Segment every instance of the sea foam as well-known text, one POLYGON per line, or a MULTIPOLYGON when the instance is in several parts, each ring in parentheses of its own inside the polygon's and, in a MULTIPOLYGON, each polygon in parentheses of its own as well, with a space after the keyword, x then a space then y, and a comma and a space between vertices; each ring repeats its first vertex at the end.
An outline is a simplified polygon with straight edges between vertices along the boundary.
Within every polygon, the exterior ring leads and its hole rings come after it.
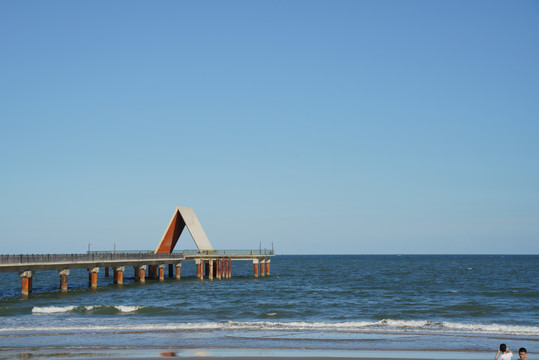
MULTIPOLYGON (((232 330, 261 332, 268 331, 306 331, 380 333, 408 333, 425 334, 434 333, 457 334, 486 334, 539 336, 539 327, 533 326, 526 326, 474 323, 442 322, 426 320, 405 320, 385 319, 378 321, 337 322, 285 322, 263 321, 242 322, 234 321, 216 322, 152 323, 129 325, 112 324, 108 325, 53 326, 49 327, 37 326, 2 328, 0 332, 12 331, 111 331, 139 330, 146 331, 186 331, 199 330, 228 331, 232 330)), ((75 311, 77 307, 68 306, 64 307, 53 307, 33 308, 34 313, 51 313, 75 311)), ((139 310, 143 306, 113 306, 120 312, 131 312, 139 310)))
POLYGON ((134 312, 145 307, 141 306, 115 305, 114 306, 102 305, 97 306, 66 306, 60 307, 56 306, 40 307, 36 307, 38 306, 32 308, 32 313, 39 314, 67 313, 68 312, 79 312, 102 311, 113 310, 117 311, 121 313, 127 313, 134 312))

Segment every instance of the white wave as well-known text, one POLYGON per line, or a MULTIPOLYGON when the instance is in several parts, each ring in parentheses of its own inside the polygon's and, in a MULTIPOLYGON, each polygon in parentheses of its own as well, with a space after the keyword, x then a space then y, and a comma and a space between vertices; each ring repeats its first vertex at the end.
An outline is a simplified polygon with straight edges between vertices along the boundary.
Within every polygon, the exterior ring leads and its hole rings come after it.
POLYGON ((114 306, 114 308, 115 308, 121 312, 133 312, 138 310, 144 307, 142 306, 132 306, 120 305, 118 306, 114 306))
POLYGON ((77 307, 75 306, 66 306, 62 307, 50 306, 48 307, 33 307, 32 309, 32 313, 56 313, 69 312, 75 309, 77 307))
POLYGON ((55 306, 43 307, 36 307, 38 306, 32 308, 32 313, 41 314, 47 314, 58 313, 71 312, 76 310, 81 311, 91 311, 95 309, 111 307, 123 313, 134 312, 144 307, 136 305, 135 306, 123 305, 111 306, 103 305, 96 306, 67 306, 59 307, 55 306))
MULTIPOLYGON (((281 322, 265 321, 243 322, 234 321, 220 322, 182 323, 154 323, 127 325, 113 324, 105 325, 53 326, 4 327, 0 328, 0 332, 13 331, 119 331, 127 330, 158 331, 210 330, 221 331, 285 331, 358 332, 367 333, 371 332, 392 333, 415 333, 420 334, 437 333, 460 334, 487 334, 510 335, 539 336, 539 326, 524 326, 474 323, 441 322, 426 320, 403 320, 385 319, 378 321, 336 322, 281 322)), ((38 308, 37 312, 51 312, 71 311, 73 307, 65 307, 61 308, 50 307, 46 308, 38 308)), ((141 306, 123 306, 121 312, 129 312, 138 310, 141 306)))

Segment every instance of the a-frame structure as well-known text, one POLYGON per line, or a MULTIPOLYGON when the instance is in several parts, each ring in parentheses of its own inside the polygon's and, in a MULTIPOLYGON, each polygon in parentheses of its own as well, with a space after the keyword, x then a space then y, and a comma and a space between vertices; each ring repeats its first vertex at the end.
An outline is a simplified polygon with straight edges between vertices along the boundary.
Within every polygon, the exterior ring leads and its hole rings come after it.
POLYGON ((187 227, 199 251, 209 251, 213 250, 213 247, 209 241, 193 209, 185 207, 178 206, 173 215, 168 227, 165 232, 154 253, 172 253, 184 228, 187 227))

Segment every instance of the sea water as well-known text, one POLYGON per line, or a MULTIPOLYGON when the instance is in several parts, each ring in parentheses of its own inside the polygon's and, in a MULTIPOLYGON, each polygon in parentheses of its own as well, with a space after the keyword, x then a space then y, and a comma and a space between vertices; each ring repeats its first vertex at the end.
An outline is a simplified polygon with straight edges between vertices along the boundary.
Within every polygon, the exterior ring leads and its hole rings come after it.
POLYGON ((120 349, 125 354, 157 354, 164 349, 169 349, 179 356, 200 354, 223 355, 385 356, 423 358, 476 359, 489 357, 503 341, 513 350, 526 346, 530 353, 539 353, 539 256, 453 255, 356 255, 290 256, 278 255, 271 259, 271 276, 253 278, 253 264, 249 262, 232 262, 232 279, 200 281, 196 279, 194 262, 183 262, 181 280, 168 278, 162 283, 150 279, 144 284, 135 282, 132 268, 126 268, 123 285, 116 285, 100 271, 97 292, 88 288, 88 272, 84 269, 72 269, 68 279, 69 292, 59 293, 59 277, 56 271, 35 272, 33 283, 33 292, 28 299, 20 299, 20 280, 17 273, 0 273, 0 357, 21 352, 36 355, 68 350, 77 352, 92 351, 93 355, 120 349))

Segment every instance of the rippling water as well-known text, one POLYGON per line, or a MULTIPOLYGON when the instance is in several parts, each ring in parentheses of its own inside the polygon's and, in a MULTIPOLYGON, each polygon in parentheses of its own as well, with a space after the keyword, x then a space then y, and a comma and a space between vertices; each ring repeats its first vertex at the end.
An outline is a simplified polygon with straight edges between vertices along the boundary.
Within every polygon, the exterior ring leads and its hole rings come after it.
POLYGON ((65 347, 95 349, 126 347, 189 349, 221 348, 300 349, 343 351, 345 356, 353 356, 355 351, 383 349, 388 350, 448 350, 462 349, 472 352, 492 351, 503 341, 511 348, 526 347, 539 353, 539 256, 277 256, 272 259, 270 277, 253 278, 252 264, 247 262, 233 262, 232 279, 196 281, 194 263, 185 263, 182 267, 182 280, 168 279, 163 283, 148 280, 146 284, 134 283, 132 270, 126 269, 121 290, 100 272, 97 292, 87 289, 88 275, 87 270, 72 270, 68 280, 70 289, 66 295, 59 292, 59 277, 56 272, 37 272, 34 278, 34 291, 28 300, 20 299, 20 280, 17 274, 0 274, 0 348, 6 351, 19 348, 52 349, 65 347))

